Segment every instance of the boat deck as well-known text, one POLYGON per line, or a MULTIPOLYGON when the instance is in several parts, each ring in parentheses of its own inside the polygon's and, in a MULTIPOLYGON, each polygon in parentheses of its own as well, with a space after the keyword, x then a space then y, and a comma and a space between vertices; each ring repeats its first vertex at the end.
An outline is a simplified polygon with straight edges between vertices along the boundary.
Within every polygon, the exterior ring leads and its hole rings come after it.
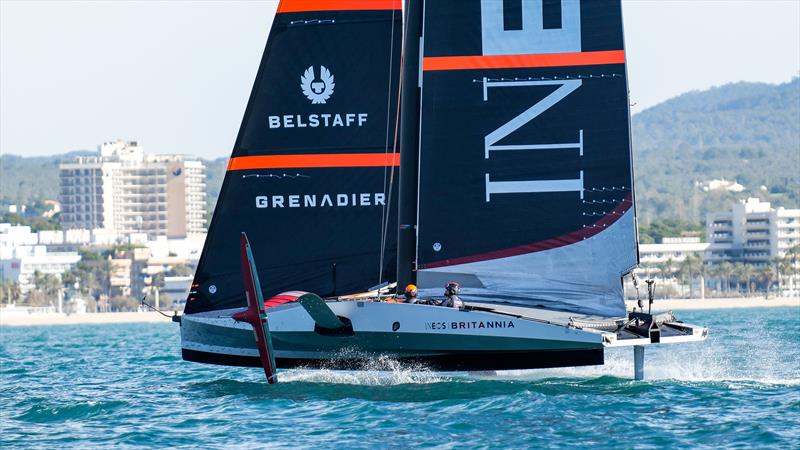
POLYGON ((517 306, 509 304, 495 303, 471 302, 465 302, 465 305, 475 310, 478 310, 513 316, 524 319, 537 321, 564 326, 571 326, 581 328, 607 329, 612 330, 616 329, 622 325, 628 320, 624 317, 607 317, 591 315, 586 315, 573 312, 553 310, 541 308, 517 306))

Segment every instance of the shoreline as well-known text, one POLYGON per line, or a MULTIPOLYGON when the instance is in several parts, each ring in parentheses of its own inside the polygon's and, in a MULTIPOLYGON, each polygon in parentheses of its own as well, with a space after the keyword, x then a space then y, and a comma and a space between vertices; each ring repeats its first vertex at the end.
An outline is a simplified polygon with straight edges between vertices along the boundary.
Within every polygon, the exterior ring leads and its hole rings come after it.
MULTIPOLYGON (((0 327, 13 326, 58 325, 93 324, 150 323, 170 323, 171 319, 152 311, 136 312, 68 314, 50 313, 4 313, 0 308, 0 327)), ((778 297, 767 299, 763 297, 749 297, 747 298, 714 298, 702 300, 698 299, 674 299, 654 300, 653 309, 657 311, 672 310, 700 310, 752 308, 789 307, 800 307, 800 297, 778 297)), ((626 305, 629 310, 636 306, 636 301, 626 301, 626 305)))
POLYGON ((72 314, 69 315, 61 313, 4 313, 0 309, 0 327, 13 326, 48 325, 102 324, 141 323, 155 323, 160 322, 167 323, 171 322, 171 318, 164 317, 158 313, 152 311, 136 312, 120 312, 72 314))
MULTIPOLYGON (((653 310, 700 310, 723 309, 756 308, 785 307, 800 307, 800 297, 773 297, 766 299, 763 296, 759 297, 729 298, 687 299, 655 299, 653 305, 653 310)), ((636 300, 626 300, 626 305, 629 310, 637 304, 636 300)), ((647 300, 644 299, 645 308, 647 308, 647 300)))

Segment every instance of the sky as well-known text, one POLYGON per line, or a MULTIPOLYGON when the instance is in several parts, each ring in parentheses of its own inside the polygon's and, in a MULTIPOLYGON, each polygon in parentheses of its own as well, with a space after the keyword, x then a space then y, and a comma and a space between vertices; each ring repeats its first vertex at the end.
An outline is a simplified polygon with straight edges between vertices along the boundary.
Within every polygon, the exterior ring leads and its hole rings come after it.
MULTIPOLYGON (((208 159, 230 155, 278 1, 206 1, 89 2, 49 1, 28 2, 0 0, 0 152, 29 156, 56 154, 78 149, 95 149, 100 142, 121 138, 140 141, 148 152, 194 154, 208 159)), ((633 114, 684 92, 740 81, 783 83, 800 74, 800 0, 623 0, 629 81, 633 114)))

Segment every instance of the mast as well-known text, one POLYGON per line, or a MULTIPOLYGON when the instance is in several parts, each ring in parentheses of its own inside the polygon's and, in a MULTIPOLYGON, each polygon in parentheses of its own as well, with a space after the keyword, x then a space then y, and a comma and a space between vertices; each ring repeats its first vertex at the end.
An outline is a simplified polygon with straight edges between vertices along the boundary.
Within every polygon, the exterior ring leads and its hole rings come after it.
POLYGON ((422 31, 422 0, 405 0, 405 12, 404 37, 402 53, 400 139, 400 155, 398 213, 399 228, 398 233, 397 290, 401 290, 407 284, 416 282, 416 272, 415 268, 418 185, 419 137, 419 119, 421 91, 419 80, 420 42, 422 31))

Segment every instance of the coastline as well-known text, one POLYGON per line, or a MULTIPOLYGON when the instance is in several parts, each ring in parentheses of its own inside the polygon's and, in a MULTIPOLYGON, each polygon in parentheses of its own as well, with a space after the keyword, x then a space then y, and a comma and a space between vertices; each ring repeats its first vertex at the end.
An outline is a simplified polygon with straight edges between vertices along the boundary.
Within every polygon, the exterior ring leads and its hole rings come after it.
MULTIPOLYGON (((699 310, 722 309, 755 308, 786 307, 800 307, 800 297, 772 297, 768 299, 762 296, 760 297, 728 298, 686 299, 656 299, 653 304, 653 311, 676 310, 699 310)), ((637 302, 628 300, 626 304, 629 310, 636 306, 637 302)), ((647 300, 644 299, 645 308, 647 308, 647 300)))
POLYGON ((88 313, 80 314, 46 313, 36 313, 10 314, 0 312, 0 327, 11 326, 46 325, 102 324, 137 323, 154 323, 158 322, 169 323, 171 319, 151 311, 143 312, 88 313))
MULTIPOLYGON (((50 313, 3 313, 0 309, 0 327, 11 326, 56 325, 95 324, 146 323, 168 323, 172 320, 153 311, 137 312, 68 314, 50 313)), ((657 311, 672 310, 698 310, 752 308, 788 307, 800 307, 800 297, 776 297, 768 299, 761 297, 742 298, 680 299, 670 299, 656 300, 653 305, 653 310, 657 311)), ((636 301, 626 301, 626 305, 629 310, 636 306, 636 301)))

